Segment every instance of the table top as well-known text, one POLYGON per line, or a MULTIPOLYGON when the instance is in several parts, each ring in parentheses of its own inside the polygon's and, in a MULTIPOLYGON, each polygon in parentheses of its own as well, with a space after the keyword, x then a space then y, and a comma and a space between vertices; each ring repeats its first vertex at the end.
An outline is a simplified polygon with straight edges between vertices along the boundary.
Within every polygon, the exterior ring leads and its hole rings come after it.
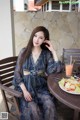
POLYGON ((78 110, 80 111, 80 95, 75 95, 68 93, 64 91, 60 88, 58 83, 60 79, 61 80, 64 76, 65 78, 65 74, 63 73, 57 73, 59 74, 55 73, 57 74, 52 74, 48 76, 48 80, 47 81, 48 87, 51 93, 61 102, 73 109, 78 110))

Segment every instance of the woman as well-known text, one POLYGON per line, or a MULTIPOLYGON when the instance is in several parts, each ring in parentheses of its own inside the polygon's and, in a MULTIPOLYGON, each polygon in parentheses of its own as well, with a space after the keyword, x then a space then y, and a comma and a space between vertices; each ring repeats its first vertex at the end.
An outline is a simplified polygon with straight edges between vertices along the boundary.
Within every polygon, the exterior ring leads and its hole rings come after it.
POLYGON ((53 100, 49 92, 47 85, 46 75, 48 75, 55 72, 60 72, 60 64, 57 57, 56 53, 49 39, 49 34, 48 30, 44 27, 43 26, 39 26, 35 28, 32 33, 28 44, 27 47, 23 48, 20 53, 18 57, 16 68, 15 70, 13 84, 15 85, 15 89, 23 92, 23 96, 25 96, 19 100, 21 102, 19 102, 21 114, 21 120, 57 120, 57 117, 54 102, 53 104, 53 100))

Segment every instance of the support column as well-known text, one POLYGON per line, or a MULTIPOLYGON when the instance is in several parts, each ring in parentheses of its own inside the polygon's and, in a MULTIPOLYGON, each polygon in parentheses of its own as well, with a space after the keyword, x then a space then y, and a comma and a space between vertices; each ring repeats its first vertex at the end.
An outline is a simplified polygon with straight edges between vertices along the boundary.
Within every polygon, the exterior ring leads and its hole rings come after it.
POLYGON ((11 3, 12 2, 14 1, 10 0, 0 0, 0 12, 1 10, 0 15, 0 59, 10 56, 13 56, 13 35, 12 35, 14 31, 13 32, 12 23, 13 25, 12 20, 12 15, 13 17, 12 10, 13 12, 12 8, 13 10, 12 6, 13 7, 11 3))

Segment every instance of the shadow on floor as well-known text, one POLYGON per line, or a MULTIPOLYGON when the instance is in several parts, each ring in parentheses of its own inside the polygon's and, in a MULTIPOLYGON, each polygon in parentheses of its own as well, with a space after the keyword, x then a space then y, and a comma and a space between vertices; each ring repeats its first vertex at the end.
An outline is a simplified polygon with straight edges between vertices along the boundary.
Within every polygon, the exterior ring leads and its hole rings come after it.
POLYGON ((74 110, 73 110, 65 105, 61 103, 60 103, 58 100, 56 104, 58 116, 58 120, 73 120, 73 118, 74 110))

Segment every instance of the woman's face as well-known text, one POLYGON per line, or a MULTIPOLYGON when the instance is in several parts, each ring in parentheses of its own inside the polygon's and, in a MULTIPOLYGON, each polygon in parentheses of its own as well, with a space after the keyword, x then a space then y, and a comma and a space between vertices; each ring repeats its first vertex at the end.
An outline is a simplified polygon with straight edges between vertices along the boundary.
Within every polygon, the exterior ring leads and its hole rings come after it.
POLYGON ((44 33, 42 31, 35 33, 35 34, 33 38, 33 45, 34 47, 38 47, 41 46, 41 45, 45 39, 44 33))

